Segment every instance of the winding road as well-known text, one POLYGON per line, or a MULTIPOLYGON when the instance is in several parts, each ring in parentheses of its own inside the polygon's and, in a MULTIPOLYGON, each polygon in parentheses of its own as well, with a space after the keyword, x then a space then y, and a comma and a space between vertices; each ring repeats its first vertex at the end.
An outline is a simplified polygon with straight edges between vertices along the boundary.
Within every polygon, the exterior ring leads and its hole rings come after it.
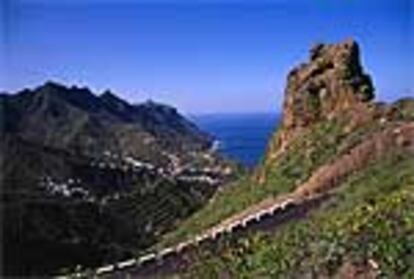
POLYGON ((138 258, 132 259, 101 267, 92 272, 74 274, 66 277, 133 278, 152 278, 173 273, 180 269, 189 251, 194 248, 206 242, 215 243, 221 236, 249 229, 265 229, 268 225, 273 228, 282 222, 306 215, 309 210, 318 205, 331 195, 329 190, 338 185, 338 181, 374 160, 378 160, 394 147, 399 147, 410 153, 414 154, 414 122, 402 123, 375 133, 351 149, 345 154, 340 155, 334 162, 319 167, 308 180, 291 193, 277 198, 269 198, 225 220, 217 225, 194 237, 178 244, 161 250, 155 253, 151 253, 138 258))

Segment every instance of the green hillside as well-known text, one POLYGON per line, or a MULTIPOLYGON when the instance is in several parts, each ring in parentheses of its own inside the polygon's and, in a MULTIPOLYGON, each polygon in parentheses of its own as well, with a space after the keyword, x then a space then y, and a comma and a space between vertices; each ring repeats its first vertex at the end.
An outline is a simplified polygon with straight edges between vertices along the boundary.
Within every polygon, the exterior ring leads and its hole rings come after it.
POLYGON ((283 117, 278 129, 270 140, 263 160, 252 175, 243 178, 217 192, 206 206, 164 237, 159 246, 176 243, 194 236, 243 212, 256 213, 258 203, 265 201, 273 203, 287 194, 296 201, 295 209, 300 208, 304 214, 290 215, 285 222, 265 231, 244 229, 244 233, 225 234, 214 245, 199 245, 191 255, 190 267, 180 271, 177 276, 189 278, 414 278, 414 100, 408 98, 389 104, 373 102, 374 89, 370 76, 365 73, 360 62, 358 44, 351 39, 337 44, 319 44, 311 50, 309 61, 296 67, 288 74, 283 111, 283 117), (303 203, 303 198, 313 198, 324 196, 318 207, 306 207, 303 203))
POLYGON ((343 272, 349 273, 353 269, 363 269, 365 275, 372 273, 382 274, 386 278, 412 278, 414 271, 414 158, 394 151, 384 160, 375 163, 344 181, 338 189, 334 197, 319 209, 311 213, 309 218, 291 222, 272 233, 252 233, 244 238, 224 239, 217 250, 198 250, 198 262, 185 276, 192 278, 217 278, 226 274, 233 278, 310 278, 316 274, 330 278, 343 272), (371 265, 378 265, 378 271, 371 265))
POLYGON ((267 198, 290 192, 303 182, 307 180, 314 170, 323 165, 328 164, 333 161, 339 156, 346 153, 352 148, 374 133, 393 127, 398 123, 414 121, 413 112, 414 100, 404 100, 396 103, 392 106, 396 112, 384 123, 380 119, 389 111, 373 106, 371 110, 372 118, 356 127, 351 131, 345 131, 352 118, 342 115, 331 120, 319 122, 291 142, 286 152, 279 158, 273 162, 265 164, 259 167, 261 172, 265 173, 265 182, 260 185, 254 177, 243 177, 238 181, 224 187, 208 204, 179 226, 177 230, 165 236, 163 242, 158 246, 164 246, 192 236, 218 223, 224 219, 253 205, 267 198))

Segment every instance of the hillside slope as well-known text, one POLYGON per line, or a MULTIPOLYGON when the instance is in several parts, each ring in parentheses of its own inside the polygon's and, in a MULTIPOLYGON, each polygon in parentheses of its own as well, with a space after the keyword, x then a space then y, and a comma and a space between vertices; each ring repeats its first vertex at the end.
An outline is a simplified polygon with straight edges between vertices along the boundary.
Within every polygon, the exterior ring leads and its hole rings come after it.
POLYGON ((252 231, 240 237, 238 233, 221 238, 214 246, 204 245, 191 254, 193 264, 180 275, 184 277, 197 278, 363 278, 375 278, 381 275, 392 278, 411 277, 414 273, 413 259, 414 219, 412 204, 414 188, 414 99, 404 99, 392 104, 375 103, 373 86, 370 78, 361 68, 358 45, 352 39, 341 43, 329 45, 318 45, 312 48, 309 62, 296 68, 289 74, 285 94, 282 124, 271 140, 263 163, 257 168, 254 175, 228 186, 214 196, 211 202, 187 221, 176 231, 166 236, 163 243, 173 243, 204 231, 214 226, 229 224, 240 216, 251 214, 271 205, 284 196, 296 199, 318 195, 329 195, 328 200, 320 207, 305 213, 306 218, 295 218, 274 230, 261 233, 252 231))
POLYGON ((97 96, 85 88, 69 87, 49 82, 40 87, 11 94, 0 95, 2 133, 1 146, 1 166, 2 204, 4 251, 4 271, 7 276, 23 276, 61 273, 63 269, 73 270, 77 266, 96 266, 130 257, 156 241, 158 237, 207 201, 221 183, 229 178, 232 172, 232 165, 210 149, 212 138, 200 130, 171 107, 151 102, 136 105, 130 104, 109 92, 97 96))

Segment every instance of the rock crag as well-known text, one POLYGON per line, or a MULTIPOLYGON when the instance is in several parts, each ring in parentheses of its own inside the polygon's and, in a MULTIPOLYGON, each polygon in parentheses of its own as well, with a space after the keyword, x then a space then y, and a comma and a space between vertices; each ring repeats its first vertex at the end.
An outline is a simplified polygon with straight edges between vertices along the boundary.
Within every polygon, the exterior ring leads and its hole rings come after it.
MULTIPOLYGON (((370 102, 374 97, 374 88, 370 76, 365 73, 361 64, 359 46, 354 40, 349 39, 337 44, 316 44, 310 49, 309 63, 303 63, 296 67, 288 74, 284 97, 282 125, 269 143, 266 161, 273 161, 283 152, 290 141, 307 128, 320 121, 332 118, 336 115, 346 110, 364 111, 369 109, 370 102)), ((258 173, 259 181, 263 180, 262 175, 258 173)))
POLYGON ((374 91, 370 76, 364 73, 360 61, 359 48, 356 41, 348 40, 341 43, 330 45, 318 44, 313 47, 310 52, 310 62, 306 64, 302 64, 294 69, 289 73, 287 87, 285 93, 285 100, 283 114, 283 127, 287 129, 292 129, 300 127, 305 127, 320 119, 328 117, 337 112, 355 106, 355 104, 372 100, 374 96, 374 91))

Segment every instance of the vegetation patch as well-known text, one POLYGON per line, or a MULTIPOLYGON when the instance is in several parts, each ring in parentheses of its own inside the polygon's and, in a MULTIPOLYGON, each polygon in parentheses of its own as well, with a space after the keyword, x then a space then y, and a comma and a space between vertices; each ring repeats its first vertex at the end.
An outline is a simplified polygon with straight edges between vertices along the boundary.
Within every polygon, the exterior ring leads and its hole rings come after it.
POLYGON ((376 163, 349 178, 342 186, 331 201, 311 214, 309 218, 289 223, 272 233, 252 233, 244 238, 230 238, 223 240, 219 247, 198 251, 198 259, 189 272, 182 276, 195 278, 217 278, 224 274, 239 278, 298 278, 315 275, 331 277, 341 272, 347 265, 364 267, 364 272, 383 276, 385 278, 412 278, 414 274, 414 158, 401 154, 394 153, 385 160, 376 163))
POLYGON ((156 247, 162 247, 173 244, 192 236, 249 207, 267 198, 290 192, 302 183, 306 181, 317 168, 334 160, 339 156, 365 139, 368 135, 394 125, 394 122, 384 124, 377 121, 371 121, 357 127, 350 132, 345 130, 349 119, 343 117, 317 123, 302 136, 296 138, 289 146, 287 151, 276 161, 270 165, 264 165, 266 176, 265 183, 260 185, 253 179, 247 176, 243 177, 229 185, 223 187, 210 201, 207 205, 181 224, 176 230, 166 235, 156 247))

